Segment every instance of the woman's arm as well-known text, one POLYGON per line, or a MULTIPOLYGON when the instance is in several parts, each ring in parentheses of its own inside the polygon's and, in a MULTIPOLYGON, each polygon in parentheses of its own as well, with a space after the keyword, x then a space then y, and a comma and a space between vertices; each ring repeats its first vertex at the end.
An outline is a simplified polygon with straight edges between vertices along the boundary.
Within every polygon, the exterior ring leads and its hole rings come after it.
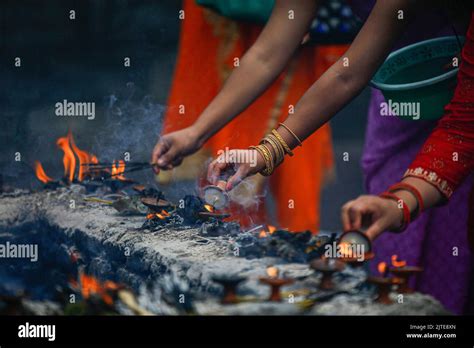
MULTIPOLYGON (((345 55, 323 74, 304 95, 296 106, 294 114, 289 116, 284 123, 302 140, 304 140, 329 120, 363 90, 390 52, 393 46, 425 1, 421 0, 392 0, 388 1, 378 0, 366 22, 345 55)), ((295 147, 297 144, 293 136, 284 128, 280 127, 278 131, 291 148, 295 147)))
MULTIPOLYGON (((361 92, 390 52, 395 42, 400 36, 408 24, 428 0, 378 0, 368 19, 345 55, 328 69, 303 96, 298 103, 293 114, 286 119, 285 125, 295 133, 299 139, 304 140, 324 124, 361 92)), ((262 170, 265 166, 263 158, 258 154, 257 166, 252 167, 248 164, 234 166, 235 174, 229 177, 227 189, 231 189, 247 176, 252 175, 262 170)), ((208 176, 210 181, 214 182, 228 166, 224 163, 213 162, 209 167, 208 176)), ((285 128, 280 126, 277 130, 287 144, 292 149, 298 145, 297 139, 285 128)))
MULTIPOLYGON (((403 184, 407 184, 419 192, 423 208, 427 209, 448 200, 450 196, 456 189, 474 169, 474 92, 471 88, 474 84, 474 13, 467 34, 467 39, 462 52, 462 61, 458 75, 458 81, 453 98, 445 109, 445 114, 427 140, 408 169, 402 181, 403 184)), ((375 196, 362 196, 343 205, 341 214, 344 230, 359 229, 366 223, 368 236, 373 239, 387 229, 395 229, 403 223, 403 214, 397 201, 387 199, 375 196)), ((393 193, 406 204, 410 213, 416 212, 420 207, 416 197, 411 191, 400 187, 393 193)))
POLYGON ((170 164, 177 163, 185 155, 189 154, 189 150, 180 144, 182 142, 188 147, 195 143, 194 147, 200 147, 203 143, 251 104, 280 74, 300 44, 316 12, 318 0, 301 0, 295 1, 277 0, 270 19, 256 41, 240 60, 239 66, 235 68, 219 93, 202 113, 192 127, 183 134, 169 137, 165 135, 156 145, 152 155, 152 163, 158 163, 159 167, 168 169, 170 164), (191 138, 193 141, 184 141, 184 138, 191 138), (294 18, 289 15, 291 10, 294 18))

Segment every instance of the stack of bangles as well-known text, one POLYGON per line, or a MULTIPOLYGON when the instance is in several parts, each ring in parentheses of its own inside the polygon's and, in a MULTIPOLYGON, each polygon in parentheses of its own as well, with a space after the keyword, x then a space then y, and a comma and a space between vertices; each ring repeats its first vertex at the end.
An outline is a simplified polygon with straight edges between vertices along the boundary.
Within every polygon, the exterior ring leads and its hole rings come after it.
POLYGON ((406 183, 398 183, 393 185, 386 191, 381 194, 380 193, 380 197, 393 200, 397 202, 399 206, 403 213, 403 218, 401 226, 397 229, 391 232, 401 232, 405 230, 410 223, 414 220, 423 212, 424 208, 424 204, 423 199, 418 189, 411 185, 406 183), (415 210, 412 213, 404 200, 400 199, 395 193, 401 190, 407 191, 413 195, 417 203, 415 210))
MULTIPOLYGON (((293 156, 293 152, 285 141, 281 136, 276 129, 274 129, 262 139, 258 146, 250 146, 249 148, 257 151, 263 158, 265 162, 265 167, 260 173, 265 176, 271 175, 277 166, 281 164, 284 160, 285 155, 293 156)), ((299 146, 303 146, 300 140, 288 127, 281 123, 279 124, 288 131, 297 141, 299 146)))

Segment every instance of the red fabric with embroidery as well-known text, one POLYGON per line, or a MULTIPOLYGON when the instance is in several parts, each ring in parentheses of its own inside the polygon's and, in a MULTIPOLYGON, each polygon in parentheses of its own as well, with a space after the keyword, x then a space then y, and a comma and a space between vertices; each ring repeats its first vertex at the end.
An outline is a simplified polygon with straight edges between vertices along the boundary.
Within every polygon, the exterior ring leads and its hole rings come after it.
POLYGON ((405 176, 415 176, 423 179, 435 185, 448 199, 452 193, 474 169, 474 12, 473 12, 464 47, 462 53, 462 60, 458 76, 458 82, 452 101, 445 107, 445 114, 423 146, 420 152, 410 166, 405 176))

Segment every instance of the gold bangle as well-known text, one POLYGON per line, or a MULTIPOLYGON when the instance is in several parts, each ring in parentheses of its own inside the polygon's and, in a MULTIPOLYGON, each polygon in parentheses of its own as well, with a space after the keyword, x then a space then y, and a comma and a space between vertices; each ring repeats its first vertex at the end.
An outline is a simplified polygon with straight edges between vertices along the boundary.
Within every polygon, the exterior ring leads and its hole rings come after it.
POLYGON ((291 156, 293 156, 293 153, 290 148, 284 140, 280 135, 274 128, 272 131, 272 133, 280 143, 283 147, 285 150, 285 152, 291 156))
POLYGON ((265 168, 261 171, 260 172, 262 175, 267 176, 271 175, 272 171, 273 171, 271 167, 272 167, 271 161, 269 155, 266 151, 269 151, 265 148, 262 149, 261 145, 258 146, 250 146, 249 149, 253 149, 257 151, 263 157, 265 164, 265 168))
POLYGON ((273 159, 273 158, 269 149, 266 147, 262 145, 259 145, 258 147, 266 158, 267 160, 267 165, 268 165, 261 173, 266 176, 268 176, 272 174, 274 170, 273 159))
POLYGON ((282 146, 275 138, 272 134, 268 134, 260 143, 261 144, 268 143, 272 147, 274 151, 276 156, 276 160, 275 165, 276 166, 280 164, 284 161, 284 157, 285 153, 283 148, 282 146))
POLYGON ((288 127, 284 124, 283 123, 279 123, 279 125, 286 129, 297 141, 300 147, 301 145, 302 147, 302 143, 301 141, 293 131, 288 127))
POLYGON ((273 153, 269 147, 264 144, 260 144, 259 146, 266 152, 270 159, 271 167, 271 173, 274 171, 276 160, 273 154, 273 153))

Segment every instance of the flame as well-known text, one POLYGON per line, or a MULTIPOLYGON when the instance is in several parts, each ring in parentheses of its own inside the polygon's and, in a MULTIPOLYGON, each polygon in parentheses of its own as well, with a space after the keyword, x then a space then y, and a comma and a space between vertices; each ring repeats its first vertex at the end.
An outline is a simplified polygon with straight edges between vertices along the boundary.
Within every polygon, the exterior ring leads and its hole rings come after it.
POLYGON ((398 260, 398 256, 395 254, 391 256, 391 262, 394 267, 403 267, 407 265, 407 262, 405 261, 400 261, 398 260))
POLYGON ((277 229, 276 227, 271 225, 267 225, 267 229, 262 229, 259 233, 259 238, 264 238, 269 236, 267 235, 270 235, 274 233, 277 229))
POLYGON ((64 153, 63 159, 64 171, 64 177, 70 181, 68 182, 73 182, 74 178, 75 169, 76 163, 76 159, 73 150, 71 149, 69 140, 71 136, 70 137, 70 133, 65 137, 61 137, 57 140, 56 144, 64 153))
POLYGON ((84 180, 85 176, 89 171, 89 166, 84 166, 84 164, 92 164, 90 163, 97 164, 98 160, 96 156, 80 149, 76 146, 74 139, 71 132, 69 132, 68 137, 71 147, 73 151, 77 156, 79 160, 79 165, 78 180, 80 181, 84 180))
POLYGON ((46 184, 46 183, 51 182, 54 180, 48 176, 45 172, 43 168, 41 163, 39 161, 35 161, 35 172, 38 179, 42 182, 46 184))
POLYGON ((170 215, 167 211, 163 210, 159 213, 151 213, 147 215, 147 219, 153 219, 157 217, 162 220, 163 220, 170 216, 170 215))
POLYGON ((205 204, 204 207, 208 212, 214 212, 214 210, 213 206, 209 205, 210 204, 205 204))
POLYGON ((80 286, 81 294, 84 299, 88 299, 90 297, 95 294, 99 295, 104 302, 109 305, 113 305, 113 300, 108 291, 120 289, 119 285, 111 281, 105 281, 104 283, 100 283, 97 279, 92 276, 89 276, 83 273, 81 273, 79 277, 79 285, 76 281, 70 283, 73 285, 80 286))
POLYGON ((121 160, 118 161, 118 162, 114 160, 111 170, 112 178, 115 179, 121 180, 125 180, 127 179, 123 176, 123 172, 125 171, 125 161, 121 160))
POLYGON ((385 275, 388 267, 386 262, 380 262, 377 267, 379 273, 383 274, 384 275, 385 275))
POLYGON ((267 275, 272 278, 277 278, 279 274, 279 271, 277 267, 271 266, 272 267, 268 267, 266 271, 267 275))
POLYGON ((340 243, 339 246, 341 254, 348 257, 352 256, 353 252, 351 244, 347 243, 340 243))

